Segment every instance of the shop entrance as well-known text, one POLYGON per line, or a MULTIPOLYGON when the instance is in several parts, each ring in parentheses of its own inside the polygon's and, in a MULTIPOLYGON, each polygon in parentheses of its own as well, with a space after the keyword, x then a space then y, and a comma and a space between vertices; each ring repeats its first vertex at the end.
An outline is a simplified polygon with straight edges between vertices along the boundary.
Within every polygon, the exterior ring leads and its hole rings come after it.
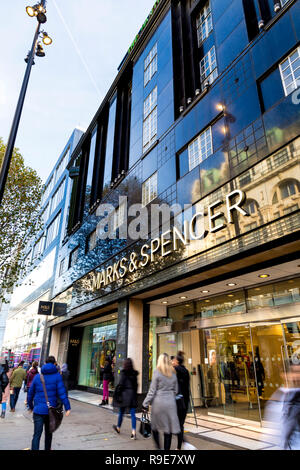
POLYGON ((159 353, 166 352, 170 355, 175 355, 179 349, 185 352, 186 365, 191 375, 191 390, 196 413, 200 415, 206 414, 237 418, 261 423, 264 418, 264 412, 266 404, 276 390, 280 387, 289 386, 287 370, 289 363, 300 364, 300 321, 294 320, 288 321, 264 322, 230 326, 159 335, 158 340, 159 353))

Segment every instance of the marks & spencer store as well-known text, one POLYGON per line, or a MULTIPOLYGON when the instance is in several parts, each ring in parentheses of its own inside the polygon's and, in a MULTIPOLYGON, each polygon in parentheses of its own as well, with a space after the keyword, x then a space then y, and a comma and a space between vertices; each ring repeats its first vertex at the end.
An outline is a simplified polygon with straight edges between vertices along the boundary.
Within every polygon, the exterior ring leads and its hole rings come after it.
POLYGON ((226 416, 259 424, 264 420, 264 405, 280 385, 287 385, 289 364, 300 362, 300 260, 299 256, 300 144, 300 106, 295 99, 300 57, 295 23, 300 17, 299 3, 286 1, 275 12, 271 2, 266 1, 265 30, 256 27, 260 20, 257 9, 247 9, 248 2, 161 1, 155 7, 120 66, 117 77, 70 160, 69 216, 65 239, 62 244, 53 295, 54 301, 68 304, 67 315, 48 322, 48 350, 62 362, 68 362, 71 373, 71 387, 97 393, 101 384, 101 370, 105 357, 110 356, 114 367, 114 387, 125 357, 131 357, 139 374, 139 397, 145 396, 159 354, 165 352, 174 356, 179 349, 185 353, 185 364, 191 374, 191 404, 194 415, 226 416), (158 224, 158 235, 138 240, 127 238, 103 239, 99 232, 98 205, 106 203, 114 206, 114 228, 122 230, 124 209, 118 201, 126 195, 129 207, 141 202, 145 208, 155 204, 177 205, 183 209, 173 212, 170 227, 158 224), (183 21, 188 34, 183 36, 178 29, 183 21))

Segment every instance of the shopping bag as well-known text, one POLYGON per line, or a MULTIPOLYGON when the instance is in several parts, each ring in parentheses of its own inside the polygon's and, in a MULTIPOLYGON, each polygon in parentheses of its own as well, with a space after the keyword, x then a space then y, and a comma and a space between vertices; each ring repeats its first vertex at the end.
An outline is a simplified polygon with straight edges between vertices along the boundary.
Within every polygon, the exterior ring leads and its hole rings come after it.
POLYGON ((141 435, 145 438, 147 438, 151 436, 151 423, 147 413, 143 413, 142 416, 140 425, 140 429, 139 431, 141 435))

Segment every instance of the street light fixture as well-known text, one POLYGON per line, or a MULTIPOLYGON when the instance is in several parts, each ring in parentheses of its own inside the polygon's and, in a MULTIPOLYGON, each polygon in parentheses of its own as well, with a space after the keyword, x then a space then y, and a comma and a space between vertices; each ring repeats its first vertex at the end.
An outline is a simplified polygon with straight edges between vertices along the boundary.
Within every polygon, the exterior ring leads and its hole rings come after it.
MULTIPOLYGON (((41 0, 38 4, 26 7, 26 11, 29 16, 32 17, 36 16, 38 24, 35 32, 31 49, 25 60, 27 65, 18 101, 8 140, 0 172, 0 205, 2 201, 9 169, 14 147, 19 125, 28 85, 32 66, 34 63, 34 56, 44 57, 45 53, 39 39, 41 35, 40 29, 41 25, 47 21, 46 12, 46 0, 41 0)), ((52 39, 44 32, 42 32, 42 39, 44 44, 48 45, 52 43, 52 39)))

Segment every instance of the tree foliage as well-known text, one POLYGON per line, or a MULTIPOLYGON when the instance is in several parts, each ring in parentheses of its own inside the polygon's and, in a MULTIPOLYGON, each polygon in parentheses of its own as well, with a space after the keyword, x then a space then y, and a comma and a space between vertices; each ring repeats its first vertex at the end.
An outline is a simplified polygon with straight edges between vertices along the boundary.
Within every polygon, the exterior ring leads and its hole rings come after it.
MULTIPOLYGON (((36 171, 25 165, 24 160, 18 149, 14 149, 9 172, 2 201, 0 208, 0 301, 5 301, 5 294, 10 291, 18 279, 23 268, 24 254, 25 248, 40 229, 40 217, 39 215, 42 192, 42 182, 36 171)), ((6 147, 0 137, 0 166, 2 163, 6 147)))

